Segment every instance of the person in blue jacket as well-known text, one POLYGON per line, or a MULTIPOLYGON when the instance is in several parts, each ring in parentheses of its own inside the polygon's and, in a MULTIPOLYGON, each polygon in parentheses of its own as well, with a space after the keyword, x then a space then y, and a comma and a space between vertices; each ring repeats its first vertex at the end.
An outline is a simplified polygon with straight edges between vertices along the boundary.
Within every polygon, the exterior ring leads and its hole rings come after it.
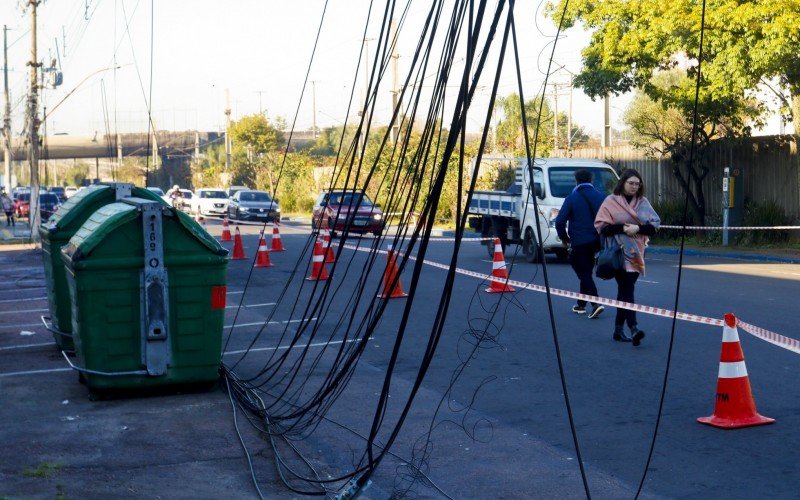
MULTIPOLYGON (((556 229, 559 237, 565 246, 571 247, 570 258, 570 263, 580 282, 580 293, 597 297, 598 293, 593 277, 593 272, 595 257, 601 246, 599 236, 594 225, 596 214, 606 197, 596 189, 592 183, 593 177, 591 172, 584 169, 575 171, 576 186, 571 193, 565 200, 556 219, 556 229)), ((604 306, 592 303, 588 317, 592 319, 596 318, 604 311, 604 306)), ((586 314, 587 301, 579 300, 571 310, 577 314, 586 314)))

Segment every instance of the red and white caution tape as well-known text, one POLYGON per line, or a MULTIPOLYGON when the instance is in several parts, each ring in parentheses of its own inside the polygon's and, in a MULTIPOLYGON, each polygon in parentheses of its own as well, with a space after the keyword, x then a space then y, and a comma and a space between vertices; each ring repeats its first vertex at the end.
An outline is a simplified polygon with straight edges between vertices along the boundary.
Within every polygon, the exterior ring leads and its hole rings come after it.
MULTIPOLYGON (((552 295, 575 299, 613 307, 631 310, 647 314, 670 318, 674 316, 679 320, 721 327, 725 324, 723 319, 709 317, 681 312, 676 313, 672 310, 631 303, 601 297, 597 297, 560 289, 549 288, 552 295)), ((737 325, 747 332, 756 337, 793 352, 800 354, 800 341, 763 329, 737 319, 737 325)), ((538 292, 547 293, 547 288, 543 286, 509 279, 506 283, 510 286, 538 292)), ((456 273, 477 278, 488 282, 493 279, 491 275, 476 272, 460 268, 455 268, 456 273)), ((423 259, 423 264, 449 271, 449 266, 447 265, 423 259)), ((343 247, 353 250, 370 252, 371 249, 348 245, 343 247)), ((415 256, 408 256, 412 260, 417 260, 415 256)), ((386 251, 377 250, 381 253, 387 253, 386 251)))

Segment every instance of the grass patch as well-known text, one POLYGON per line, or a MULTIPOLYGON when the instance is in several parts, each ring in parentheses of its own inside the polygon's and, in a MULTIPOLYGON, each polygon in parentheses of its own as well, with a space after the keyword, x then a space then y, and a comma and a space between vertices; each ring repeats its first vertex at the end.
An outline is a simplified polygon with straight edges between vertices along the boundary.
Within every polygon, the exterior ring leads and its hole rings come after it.
POLYGON ((43 462, 37 467, 33 469, 27 469, 23 471, 23 475, 27 477, 34 477, 47 479, 51 477, 63 467, 63 464, 57 463, 43 462))

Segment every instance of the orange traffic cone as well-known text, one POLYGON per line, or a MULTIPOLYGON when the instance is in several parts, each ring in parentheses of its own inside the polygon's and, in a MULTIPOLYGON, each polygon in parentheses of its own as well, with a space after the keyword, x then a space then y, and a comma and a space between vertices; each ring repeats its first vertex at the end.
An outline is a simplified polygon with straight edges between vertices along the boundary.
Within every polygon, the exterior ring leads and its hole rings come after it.
POLYGON ((377 296, 382 299, 391 298, 403 298, 409 295, 403 291, 401 280, 398 275, 398 271, 395 260, 395 255, 391 245, 388 245, 387 264, 384 274, 383 281, 383 293, 377 296))
POLYGON ((331 238, 330 233, 326 234, 321 234, 323 250, 325 254, 325 263, 335 263, 335 255, 331 247, 331 238))
POLYGON ((278 227, 280 223, 274 222, 271 240, 271 251, 284 251, 285 249, 282 244, 282 242, 278 227))
POLYGON ((254 267, 272 267, 273 265, 270 260, 269 254, 263 232, 262 232, 259 239, 259 243, 256 260, 254 267))
POLYGON ((322 280, 327 280, 328 276, 324 260, 325 260, 325 253, 319 238, 315 242, 312 257, 312 267, 310 275, 305 279, 313 281, 322 280))
POLYGON ((235 230, 233 251, 232 252, 232 260, 241 260, 246 258, 240 233, 238 226, 236 226, 235 230))
POLYGON ((723 328, 723 338, 714 412, 713 416, 697 418, 698 422, 727 429, 752 426, 773 423, 774 419, 763 416, 757 413, 752 393, 736 326, 736 317, 728 312, 725 316, 725 324, 723 328))
POLYGON ((229 223, 226 215, 223 219, 222 230, 222 234, 220 240, 220 241, 224 242, 228 242, 232 241, 231 234, 229 227, 229 223))
POLYGON ((494 293, 514 292, 514 289, 507 285, 508 276, 506 270, 506 265, 504 259, 502 247, 499 238, 495 238, 494 241, 495 251, 494 249, 493 268, 490 280, 491 286, 485 292, 494 293))

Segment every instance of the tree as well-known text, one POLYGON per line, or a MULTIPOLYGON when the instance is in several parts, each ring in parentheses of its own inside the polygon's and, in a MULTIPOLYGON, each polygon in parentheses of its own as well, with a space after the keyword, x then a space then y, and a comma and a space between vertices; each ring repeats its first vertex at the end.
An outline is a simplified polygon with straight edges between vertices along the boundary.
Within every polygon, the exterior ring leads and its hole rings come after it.
MULTIPOLYGON (((656 147, 670 154, 673 162, 673 173, 688 195, 698 223, 704 223, 705 205, 700 184, 708 171, 703 161, 703 154, 710 141, 719 137, 749 136, 751 124, 762 125, 767 107, 751 97, 762 79, 776 77, 776 72, 782 72, 784 81, 791 81, 797 65, 780 66, 791 59, 774 40, 783 39, 783 35, 771 35, 764 22, 743 25, 737 15, 749 18, 757 12, 784 28, 796 26, 792 33, 798 33, 800 17, 788 15, 791 10, 786 0, 741 2, 737 0, 719 0, 707 11, 702 66, 695 59, 699 53, 701 4, 679 0, 673 2, 609 0, 575 0, 569 2, 564 21, 565 26, 572 26, 579 21, 593 31, 590 44, 582 51, 583 67, 573 82, 593 98, 637 89, 652 102, 640 98, 637 104, 643 108, 629 115, 631 126, 638 127, 638 143, 647 149, 642 140, 648 137, 657 143, 656 147), (655 116, 667 116, 683 129, 665 131, 664 124, 652 123, 655 116), (697 97, 695 143, 691 143, 697 97), (759 54, 749 54, 749 46, 761 47, 759 54), (784 63, 767 62, 773 57, 784 63), (658 114, 647 117, 647 109, 658 114), (775 18, 775 3, 780 14, 775 18), (698 67, 701 71, 698 89, 698 67)), ((549 5, 548 14, 556 20, 560 19, 563 4, 557 6, 549 5)), ((800 47, 800 40, 787 41, 796 55, 800 47)))
MULTIPOLYGON (((701 9, 704 3, 684 0, 669 1, 649 0, 569 0, 563 26, 570 27, 580 21, 586 29, 593 30, 590 44, 582 52, 584 66, 574 82, 592 97, 624 93, 638 87, 655 100, 660 97, 660 91, 649 83, 654 71, 679 67, 686 58, 696 58, 699 51, 701 9)), ((712 95, 724 98, 743 98, 761 86, 775 93, 788 117, 795 122, 796 133, 800 133, 800 65, 797 58, 800 53, 800 17, 797 0, 714 0, 706 9, 702 68, 704 88, 712 95)), ((548 5, 548 14, 558 25, 567 0, 548 5)), ((696 61, 683 67, 687 76, 696 76, 696 61)))
MULTIPOLYGON (((496 138, 497 150, 513 153, 518 156, 526 155, 524 136, 522 132, 522 114, 520 108, 520 99, 518 95, 513 93, 505 97, 497 97, 496 107, 502 112, 503 118, 499 121, 496 131, 496 138)), ((528 128, 529 139, 532 149, 534 138, 537 138, 536 155, 541 157, 546 156, 552 151, 552 131, 553 125, 551 108, 546 100, 541 104, 542 98, 538 97, 525 102, 525 115, 528 128), (542 120, 538 120, 540 105, 542 120), (537 136, 535 132, 538 125, 540 128, 537 136)))
POLYGON ((695 82, 678 69, 660 73, 651 79, 650 84, 662 90, 662 98, 654 99, 642 91, 638 91, 623 117, 625 122, 631 129, 630 140, 634 146, 642 149, 650 156, 663 156, 669 158, 674 176, 689 198, 689 205, 698 224, 704 224, 706 206, 701 184, 709 172, 704 155, 713 139, 729 137, 741 134, 745 117, 757 114, 758 103, 744 99, 720 99, 716 101, 704 93, 703 104, 698 112, 694 142, 692 142, 692 98, 695 82))
POLYGON ((256 114, 243 117, 231 125, 230 131, 233 145, 232 162, 232 183, 252 185, 262 188, 269 188, 270 192, 274 193, 275 181, 275 174, 274 169, 277 164, 276 152, 283 146, 284 140, 282 132, 268 122, 267 117, 261 114, 256 114))

